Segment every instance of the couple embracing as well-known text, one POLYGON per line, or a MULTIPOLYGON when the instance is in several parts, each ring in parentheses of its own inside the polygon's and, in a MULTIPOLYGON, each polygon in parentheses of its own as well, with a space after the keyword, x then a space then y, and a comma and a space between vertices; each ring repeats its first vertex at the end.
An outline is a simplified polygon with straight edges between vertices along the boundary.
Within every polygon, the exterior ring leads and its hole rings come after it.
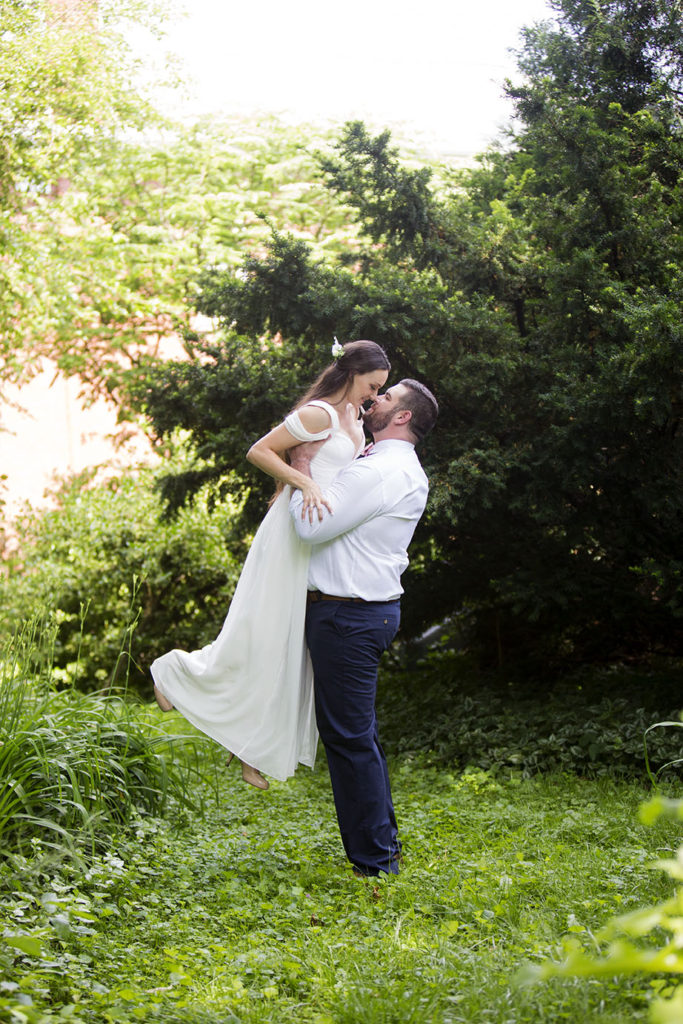
POLYGON ((346 853, 357 875, 397 873, 401 850, 385 758, 377 736, 375 700, 378 661, 397 633, 400 616, 401 575, 408 563, 407 548, 426 503, 428 484, 414 448, 433 426, 439 409, 431 391, 415 380, 403 380, 384 390, 391 365, 383 349, 370 340, 333 345, 334 359, 284 421, 252 446, 247 458, 278 481, 278 494, 255 536, 221 632, 214 642, 192 653, 174 649, 151 664, 155 695, 163 710, 175 709, 241 761, 243 779, 261 789, 269 788, 263 772, 283 781, 301 764, 314 766, 318 732, 325 747, 340 831, 346 853), (365 432, 374 442, 365 449, 365 432))

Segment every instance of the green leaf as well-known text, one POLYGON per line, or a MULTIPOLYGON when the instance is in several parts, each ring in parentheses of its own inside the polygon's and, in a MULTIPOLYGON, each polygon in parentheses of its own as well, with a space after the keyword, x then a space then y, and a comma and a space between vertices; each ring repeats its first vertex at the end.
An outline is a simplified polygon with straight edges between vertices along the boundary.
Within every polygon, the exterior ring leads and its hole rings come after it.
POLYGON ((4 934, 1 939, 8 945, 31 957, 41 957, 44 940, 34 936, 22 935, 10 935, 4 934))

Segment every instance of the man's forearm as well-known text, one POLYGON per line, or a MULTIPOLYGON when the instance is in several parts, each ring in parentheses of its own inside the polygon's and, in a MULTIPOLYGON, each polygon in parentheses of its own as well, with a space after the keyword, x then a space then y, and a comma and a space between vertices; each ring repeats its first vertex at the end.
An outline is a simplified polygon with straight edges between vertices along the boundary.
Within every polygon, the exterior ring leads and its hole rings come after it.
POLYGON ((381 481, 374 473, 368 471, 369 467, 362 465, 365 460, 360 460, 344 468, 325 492, 325 498, 329 500, 333 513, 324 508, 322 519, 314 517, 313 521, 301 517, 302 500, 299 492, 294 492, 290 501, 290 511, 298 536, 306 543, 314 544, 330 540, 345 533, 378 514, 383 506, 383 489, 381 481))

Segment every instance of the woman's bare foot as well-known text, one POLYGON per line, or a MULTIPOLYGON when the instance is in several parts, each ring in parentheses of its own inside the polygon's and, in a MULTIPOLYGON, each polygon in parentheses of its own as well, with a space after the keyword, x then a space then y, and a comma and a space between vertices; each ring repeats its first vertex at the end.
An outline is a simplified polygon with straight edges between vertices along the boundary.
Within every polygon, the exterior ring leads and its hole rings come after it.
MULTIPOLYGON (((242 771, 242 777, 244 781, 251 785, 262 790, 267 790, 269 787, 269 783, 263 776, 260 771, 240 760, 242 771)), ((234 754, 230 753, 226 761, 226 766, 229 766, 233 760, 234 754)))
POLYGON ((269 783, 259 771, 253 767, 248 765, 244 762, 241 762, 242 768, 242 777, 245 782, 260 789, 265 790, 269 788, 269 783))
POLYGON ((154 684, 154 695, 157 703, 163 712, 167 712, 173 710, 173 706, 158 688, 156 684, 154 684))

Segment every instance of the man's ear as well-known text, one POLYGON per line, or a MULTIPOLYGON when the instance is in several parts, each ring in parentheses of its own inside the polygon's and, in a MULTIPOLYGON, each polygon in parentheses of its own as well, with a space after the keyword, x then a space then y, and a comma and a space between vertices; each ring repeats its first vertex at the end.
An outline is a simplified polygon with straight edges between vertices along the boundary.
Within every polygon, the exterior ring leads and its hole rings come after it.
POLYGON ((395 414, 394 421, 397 425, 407 425, 412 417, 412 411, 408 409, 401 409, 395 414))

